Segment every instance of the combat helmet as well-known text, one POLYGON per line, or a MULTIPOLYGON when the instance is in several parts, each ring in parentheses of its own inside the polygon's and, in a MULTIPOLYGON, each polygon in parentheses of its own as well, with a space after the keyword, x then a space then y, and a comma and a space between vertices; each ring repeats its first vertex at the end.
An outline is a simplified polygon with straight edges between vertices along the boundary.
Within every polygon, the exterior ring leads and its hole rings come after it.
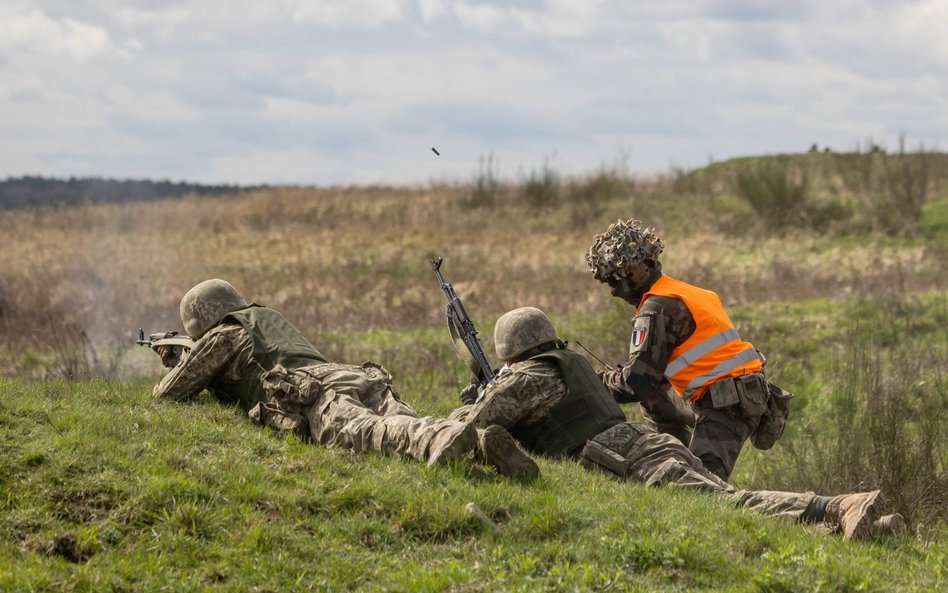
POLYGON ((193 287, 185 294, 180 303, 180 316, 186 332, 194 339, 198 339, 210 329, 219 323, 224 316, 234 311, 247 307, 247 303, 234 287, 229 282, 218 279, 211 279, 202 282, 193 287))
POLYGON ((501 316, 496 323, 494 335, 496 354, 502 360, 508 361, 538 346, 552 341, 559 340, 552 323, 545 313, 535 307, 522 307, 510 311, 501 316))
POLYGON ((636 284, 648 276, 647 261, 658 262, 658 257, 664 249, 664 242, 657 235, 652 227, 643 227, 639 220, 631 218, 626 221, 620 220, 610 225, 606 231, 595 236, 593 243, 588 250, 585 257, 589 269, 597 280, 605 282, 627 278, 636 284))

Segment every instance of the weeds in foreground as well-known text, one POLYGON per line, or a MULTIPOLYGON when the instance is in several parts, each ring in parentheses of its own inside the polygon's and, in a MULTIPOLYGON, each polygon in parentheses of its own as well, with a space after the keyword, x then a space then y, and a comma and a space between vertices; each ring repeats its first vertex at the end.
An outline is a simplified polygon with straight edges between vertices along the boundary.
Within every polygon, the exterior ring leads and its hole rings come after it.
POLYGON ((948 504, 948 448, 945 444, 943 428, 948 422, 948 373, 943 352, 933 351, 930 344, 909 342, 885 345, 880 343, 885 337, 869 334, 857 327, 845 360, 838 363, 826 432, 814 437, 823 444, 820 482, 827 484, 828 491, 838 491, 843 487, 882 488, 910 524, 931 524, 933 518, 941 516, 948 504))

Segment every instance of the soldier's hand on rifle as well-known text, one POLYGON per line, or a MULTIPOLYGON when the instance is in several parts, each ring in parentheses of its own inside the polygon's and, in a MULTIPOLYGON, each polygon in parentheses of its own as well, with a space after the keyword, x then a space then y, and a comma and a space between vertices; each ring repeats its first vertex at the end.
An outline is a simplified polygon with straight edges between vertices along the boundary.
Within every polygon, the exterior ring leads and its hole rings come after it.
POLYGON ((160 356, 163 366, 170 368, 176 367, 180 362, 184 347, 171 345, 161 345, 159 346, 155 346, 154 351, 160 356))
POLYGON ((478 397, 481 387, 481 383, 474 382, 462 389, 459 395, 461 402, 466 405, 475 403, 478 397))

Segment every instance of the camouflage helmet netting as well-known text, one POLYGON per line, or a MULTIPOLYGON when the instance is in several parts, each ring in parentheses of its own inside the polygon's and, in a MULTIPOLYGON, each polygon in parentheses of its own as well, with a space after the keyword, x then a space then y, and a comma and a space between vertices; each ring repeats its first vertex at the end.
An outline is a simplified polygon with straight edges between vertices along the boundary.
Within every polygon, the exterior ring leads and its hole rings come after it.
POLYGON ((508 312, 501 316, 496 323, 494 335, 496 353, 499 359, 508 361, 535 347, 548 342, 559 339, 550 319, 539 309, 532 307, 521 307, 508 312))
POLYGON ((197 339, 218 323, 228 313, 247 307, 247 303, 234 287, 228 282, 218 279, 211 279, 200 283, 188 291, 181 300, 180 307, 180 314, 185 330, 192 338, 197 339))
POLYGON ((606 231, 595 236, 593 243, 586 253, 585 259, 590 270, 599 279, 621 276, 628 276, 636 266, 648 260, 656 261, 664 249, 664 242, 656 235, 654 227, 643 228, 641 222, 633 218, 626 221, 620 220, 610 225, 606 231))

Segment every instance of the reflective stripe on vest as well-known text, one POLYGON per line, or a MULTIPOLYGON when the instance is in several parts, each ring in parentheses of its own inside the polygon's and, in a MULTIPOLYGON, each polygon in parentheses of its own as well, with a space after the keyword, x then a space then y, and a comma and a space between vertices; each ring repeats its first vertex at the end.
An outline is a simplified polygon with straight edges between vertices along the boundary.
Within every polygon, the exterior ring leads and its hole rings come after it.
POLYGON ((742 340, 726 313, 716 293, 662 275, 642 298, 639 309, 649 296, 662 296, 680 299, 692 315, 696 325, 695 332, 683 343, 678 345, 671 353, 664 374, 680 396, 695 402, 703 396, 708 385, 716 380, 760 371, 762 367, 758 353, 751 343, 742 340))
POLYGON ((673 361, 669 362, 664 373, 666 377, 670 378, 694 362, 718 348, 729 342, 740 339, 738 332, 732 328, 714 335, 687 351, 681 354, 673 361))
POLYGON ((689 398, 693 396, 700 388, 722 377, 728 376, 733 370, 753 361, 759 361, 759 357, 756 350, 753 346, 749 347, 735 356, 727 359, 720 363, 710 372, 692 379, 688 384, 682 397, 689 398))

